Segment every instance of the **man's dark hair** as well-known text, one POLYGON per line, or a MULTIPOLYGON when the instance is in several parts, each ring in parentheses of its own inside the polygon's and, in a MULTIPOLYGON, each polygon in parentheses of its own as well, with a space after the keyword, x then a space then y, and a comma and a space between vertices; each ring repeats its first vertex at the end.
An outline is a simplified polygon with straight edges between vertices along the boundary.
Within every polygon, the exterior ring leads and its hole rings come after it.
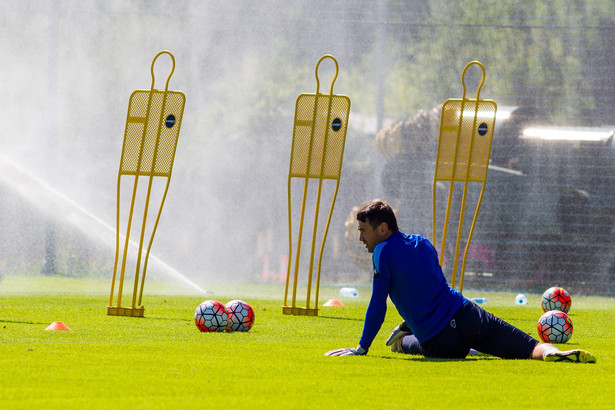
POLYGON ((357 213, 357 221, 364 222, 368 221, 371 226, 375 229, 383 222, 387 223, 389 229, 394 232, 399 230, 395 214, 392 208, 386 201, 376 200, 366 206, 357 213))

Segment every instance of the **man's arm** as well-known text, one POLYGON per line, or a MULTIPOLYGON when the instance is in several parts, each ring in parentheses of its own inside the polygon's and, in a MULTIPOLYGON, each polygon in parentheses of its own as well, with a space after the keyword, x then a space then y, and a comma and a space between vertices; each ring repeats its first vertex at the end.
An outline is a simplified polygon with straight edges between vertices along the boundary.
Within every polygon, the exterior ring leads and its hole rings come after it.
POLYGON ((374 274, 372 294, 368 308, 366 312, 365 321, 362 335, 358 347, 356 348, 337 349, 326 353, 326 355, 331 356, 360 355, 366 354, 381 326, 386 316, 387 304, 387 300, 390 287, 390 280, 391 276, 387 266, 381 265, 380 260, 381 256, 381 252, 375 252, 379 260, 374 260, 374 274))
POLYGON ((389 288, 388 283, 383 283, 382 278, 373 279, 374 281, 371 300, 366 313, 364 326, 359 345, 369 348, 380 329, 386 315, 387 308, 388 288, 389 288))

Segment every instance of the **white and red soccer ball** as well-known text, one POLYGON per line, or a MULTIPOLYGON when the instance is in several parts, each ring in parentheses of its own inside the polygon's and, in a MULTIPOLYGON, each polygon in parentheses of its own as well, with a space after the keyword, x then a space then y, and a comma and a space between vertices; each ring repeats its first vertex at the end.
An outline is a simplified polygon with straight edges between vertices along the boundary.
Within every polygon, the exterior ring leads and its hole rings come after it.
POLYGON ((544 292, 541 299, 541 305, 544 312, 555 310, 559 310, 567 314, 571 306, 571 299, 570 295, 564 288, 560 287, 551 287, 544 292))
POLYGON ((250 330, 254 322, 254 312, 249 304, 242 300, 233 300, 228 302, 225 306, 228 313, 228 324, 226 330, 231 331, 239 331, 246 332, 250 330))
POLYGON ((203 332, 242 331, 246 332, 250 330, 254 322, 254 312, 249 304, 241 300, 232 300, 225 305, 216 300, 208 300, 203 302, 196 308, 194 317, 195 323, 198 329, 203 332))
POLYGON ((566 343, 571 338, 573 331, 573 324, 569 317, 565 312, 558 310, 552 310, 544 313, 539 319, 537 325, 538 334, 543 342, 550 343, 566 343))
POLYGON ((224 304, 216 300, 208 300, 203 302, 196 308, 194 318, 197 328, 203 332, 221 332, 225 330, 228 324, 228 313, 225 308, 224 304))

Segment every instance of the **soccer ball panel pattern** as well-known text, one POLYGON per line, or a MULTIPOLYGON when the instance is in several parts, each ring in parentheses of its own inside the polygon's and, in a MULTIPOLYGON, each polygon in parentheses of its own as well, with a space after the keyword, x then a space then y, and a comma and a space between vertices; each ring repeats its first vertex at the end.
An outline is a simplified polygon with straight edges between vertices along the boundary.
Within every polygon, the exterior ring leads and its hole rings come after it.
POLYGON ((220 302, 216 300, 208 300, 203 302, 196 308, 194 317, 195 323, 198 329, 203 332, 222 332, 228 327, 228 313, 224 305, 220 302))
POLYGON ((254 312, 251 306, 246 302, 242 300, 233 300, 224 305, 228 313, 228 324, 226 330, 229 331, 239 331, 246 332, 250 330, 254 322, 254 312))
POLYGON ((571 299, 570 295, 564 288, 558 287, 551 287, 544 292, 541 299, 541 304, 543 311, 548 312, 546 311, 557 310, 567 313, 570 309, 571 305, 571 299))
POLYGON ((542 341, 549 343, 566 343, 571 338, 573 331, 573 325, 571 320, 567 314, 561 311, 553 310, 544 313, 538 321, 537 326, 538 333, 542 341))

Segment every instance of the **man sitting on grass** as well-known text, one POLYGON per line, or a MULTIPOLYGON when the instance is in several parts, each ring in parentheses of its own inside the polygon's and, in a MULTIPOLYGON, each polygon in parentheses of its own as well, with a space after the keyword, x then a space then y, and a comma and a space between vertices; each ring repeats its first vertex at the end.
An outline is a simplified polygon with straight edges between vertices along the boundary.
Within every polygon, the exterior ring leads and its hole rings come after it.
POLYGON ((590 353, 580 349, 561 351, 552 344, 541 343, 524 332, 488 312, 448 285, 439 263, 436 250, 426 238, 418 235, 408 235, 399 231, 395 214, 390 205, 383 201, 374 201, 357 213, 360 239, 373 256, 373 292, 366 314, 363 331, 358 347, 332 350, 325 355, 332 356, 365 355, 384 321, 387 307, 387 297, 390 297, 404 321, 394 329, 386 343, 393 352, 422 355, 437 358, 465 358, 473 348, 483 353, 508 359, 530 359, 587 363, 596 363, 596 358, 590 353))

